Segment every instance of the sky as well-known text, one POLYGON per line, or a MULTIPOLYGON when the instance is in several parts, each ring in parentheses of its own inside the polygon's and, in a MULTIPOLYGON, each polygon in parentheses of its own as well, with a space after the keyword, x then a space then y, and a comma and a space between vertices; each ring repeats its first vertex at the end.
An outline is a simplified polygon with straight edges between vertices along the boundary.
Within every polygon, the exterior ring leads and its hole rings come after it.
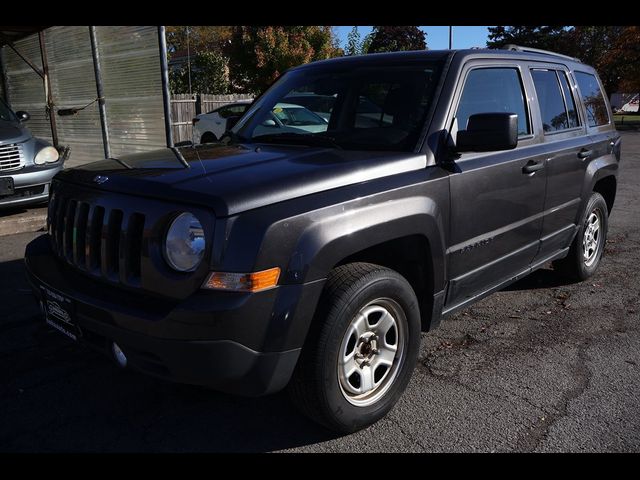
MULTIPOLYGON (((475 47, 486 47, 488 32, 488 26, 453 26, 453 48, 457 49, 475 47)), ((419 28, 427 33, 427 45, 429 49, 447 49, 449 38, 449 26, 420 26, 419 28)), ((341 47, 345 47, 348 34, 352 30, 353 26, 336 26, 335 28, 339 38, 341 47)), ((358 32, 360 33, 361 39, 371 32, 373 26, 358 26, 358 32)))

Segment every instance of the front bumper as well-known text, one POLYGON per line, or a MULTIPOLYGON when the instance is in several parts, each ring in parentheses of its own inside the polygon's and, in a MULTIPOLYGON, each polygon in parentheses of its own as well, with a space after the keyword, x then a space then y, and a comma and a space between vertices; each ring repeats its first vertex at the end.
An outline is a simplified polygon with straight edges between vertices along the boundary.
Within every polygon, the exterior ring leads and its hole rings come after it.
POLYGON ((52 179, 63 167, 62 161, 60 164, 53 167, 47 167, 27 166, 20 170, 0 172, 0 177, 9 177, 13 178, 16 194, 9 196, 0 197, 0 208, 7 207, 12 207, 43 202, 48 199, 50 183, 52 179))
POLYGON ((27 245, 25 256, 27 276, 37 300, 42 300, 41 285, 72 298, 75 304, 75 320, 82 332, 81 341, 110 355, 112 342, 116 342, 126 354, 129 365, 135 369, 154 376, 177 382, 207 386, 218 390, 241 395, 256 396, 277 392, 287 385, 298 359, 302 345, 324 282, 315 282, 304 285, 287 285, 256 294, 198 291, 186 300, 173 300, 129 291, 94 280, 74 270, 56 258, 50 248, 48 235, 42 235, 27 245))

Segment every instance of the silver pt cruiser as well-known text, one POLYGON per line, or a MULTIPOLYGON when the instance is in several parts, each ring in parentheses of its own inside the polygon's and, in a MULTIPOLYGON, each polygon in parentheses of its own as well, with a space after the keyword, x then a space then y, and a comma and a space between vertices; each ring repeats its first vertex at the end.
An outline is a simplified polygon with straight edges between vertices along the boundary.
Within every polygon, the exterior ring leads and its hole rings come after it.
POLYGON ((52 177, 62 169, 64 161, 60 156, 58 150, 45 141, 32 136, 31 132, 22 124, 30 118, 28 113, 23 111, 13 112, 0 98, 0 208, 12 207, 46 202, 48 198, 49 188, 52 177))

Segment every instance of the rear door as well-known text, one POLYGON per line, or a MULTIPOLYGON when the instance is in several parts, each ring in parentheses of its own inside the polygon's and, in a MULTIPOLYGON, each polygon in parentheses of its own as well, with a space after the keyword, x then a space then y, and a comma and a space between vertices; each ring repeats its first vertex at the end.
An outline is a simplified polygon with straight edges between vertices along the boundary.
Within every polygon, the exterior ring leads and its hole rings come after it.
POLYGON ((523 75, 528 73, 521 62, 504 60, 492 63, 473 61, 465 66, 462 73, 463 82, 454 99, 454 119, 451 130, 453 139, 457 130, 464 130, 469 116, 476 113, 509 112, 518 114, 519 140, 516 150, 484 153, 464 153, 455 160, 455 167, 450 176, 451 208, 450 246, 447 251, 449 286, 446 300, 445 311, 470 303, 479 295, 485 293, 526 270, 538 251, 542 224, 542 217, 546 180, 544 166, 545 157, 538 154, 539 139, 534 133, 529 102, 531 85, 523 75), (523 170, 526 165, 539 164, 541 169, 530 173, 523 170))
POLYGON ((586 134, 583 115, 579 108, 579 96, 567 69, 560 64, 530 64, 530 72, 537 100, 532 108, 539 108, 539 126, 543 135, 543 150, 546 158, 547 184, 540 252, 535 259, 542 261, 560 250, 569 246, 575 232, 575 224, 581 200, 581 195, 585 171, 588 164, 591 141, 586 134))

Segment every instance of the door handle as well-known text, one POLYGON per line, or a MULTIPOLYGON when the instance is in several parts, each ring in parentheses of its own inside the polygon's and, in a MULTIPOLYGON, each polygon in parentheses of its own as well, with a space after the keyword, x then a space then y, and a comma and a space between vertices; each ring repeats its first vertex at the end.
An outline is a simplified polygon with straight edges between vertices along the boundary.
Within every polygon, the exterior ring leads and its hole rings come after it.
POLYGON ((585 159, 589 157, 593 154, 593 150, 583 149, 577 154, 579 159, 585 159))
POLYGON ((531 174, 535 172, 544 168, 544 162, 542 162, 530 160, 523 168, 522 170, 523 174, 531 174))

